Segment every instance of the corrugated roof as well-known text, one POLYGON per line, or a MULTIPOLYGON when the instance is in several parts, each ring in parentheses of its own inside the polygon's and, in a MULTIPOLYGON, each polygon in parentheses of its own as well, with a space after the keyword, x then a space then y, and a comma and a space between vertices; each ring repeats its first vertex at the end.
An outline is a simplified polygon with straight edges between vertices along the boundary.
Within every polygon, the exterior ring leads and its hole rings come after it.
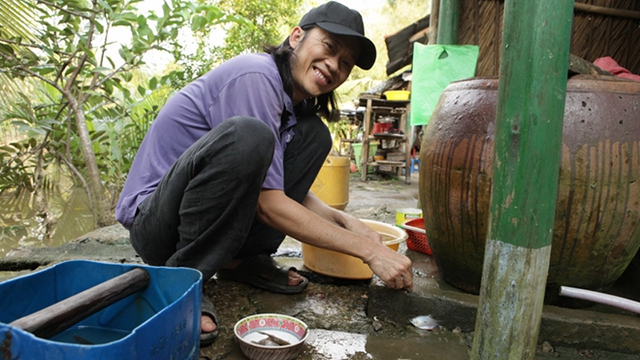
POLYGON ((428 30, 430 21, 430 15, 427 16, 413 23, 394 34, 385 36, 385 41, 387 48, 389 60, 386 66, 386 74, 390 75, 406 66, 411 64, 413 53, 413 43, 417 42, 425 44, 428 42, 428 30))

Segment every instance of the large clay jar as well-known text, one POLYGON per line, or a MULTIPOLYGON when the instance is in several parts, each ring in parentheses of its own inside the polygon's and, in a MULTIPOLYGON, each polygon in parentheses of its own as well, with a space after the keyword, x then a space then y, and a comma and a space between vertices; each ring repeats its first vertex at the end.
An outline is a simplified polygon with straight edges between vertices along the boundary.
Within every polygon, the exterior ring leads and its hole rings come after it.
MULTIPOLYGON (((571 286, 601 291, 605 290, 617 280, 634 257, 640 244, 640 82, 618 81, 614 78, 574 77, 568 81, 564 121, 562 152, 556 213, 546 299, 547 303, 560 302, 557 292, 559 286, 571 286)), ((445 281, 467 292, 479 294, 488 226, 493 167, 494 137, 498 80, 494 78, 475 78, 452 83, 444 91, 426 129, 421 146, 420 195, 426 230, 434 258, 445 281)))

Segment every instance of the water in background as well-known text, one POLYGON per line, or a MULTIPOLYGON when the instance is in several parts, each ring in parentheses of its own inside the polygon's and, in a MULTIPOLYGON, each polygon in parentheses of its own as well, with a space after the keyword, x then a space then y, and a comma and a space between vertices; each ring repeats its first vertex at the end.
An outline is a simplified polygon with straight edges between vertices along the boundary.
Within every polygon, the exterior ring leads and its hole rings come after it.
POLYGON ((35 247, 56 247, 75 239, 93 230, 93 222, 92 215, 88 207, 86 193, 80 188, 75 188, 65 193, 56 193, 49 196, 48 202, 51 213, 56 222, 50 226, 50 237, 46 236, 46 231, 43 220, 38 217, 34 208, 33 194, 26 192, 19 194, 6 194, 0 195, 0 257, 4 257, 12 249, 22 246, 35 247))

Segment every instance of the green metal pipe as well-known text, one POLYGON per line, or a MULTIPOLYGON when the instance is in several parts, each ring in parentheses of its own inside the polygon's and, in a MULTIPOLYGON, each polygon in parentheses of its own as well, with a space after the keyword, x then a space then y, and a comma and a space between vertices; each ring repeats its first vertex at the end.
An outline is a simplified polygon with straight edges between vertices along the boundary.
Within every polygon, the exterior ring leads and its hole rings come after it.
POLYGON ((437 44, 446 45, 450 45, 457 44, 457 39, 459 23, 459 0, 440 0, 440 4, 438 16, 437 33, 437 44))

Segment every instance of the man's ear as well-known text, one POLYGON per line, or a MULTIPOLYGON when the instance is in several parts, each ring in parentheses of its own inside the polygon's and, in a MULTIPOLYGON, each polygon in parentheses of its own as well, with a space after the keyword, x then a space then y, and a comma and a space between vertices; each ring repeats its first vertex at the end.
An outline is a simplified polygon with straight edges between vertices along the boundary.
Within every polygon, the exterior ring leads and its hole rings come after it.
POLYGON ((300 26, 295 26, 297 27, 294 27, 290 35, 289 40, 290 46, 295 50, 300 44, 303 38, 304 38, 305 32, 300 26))

